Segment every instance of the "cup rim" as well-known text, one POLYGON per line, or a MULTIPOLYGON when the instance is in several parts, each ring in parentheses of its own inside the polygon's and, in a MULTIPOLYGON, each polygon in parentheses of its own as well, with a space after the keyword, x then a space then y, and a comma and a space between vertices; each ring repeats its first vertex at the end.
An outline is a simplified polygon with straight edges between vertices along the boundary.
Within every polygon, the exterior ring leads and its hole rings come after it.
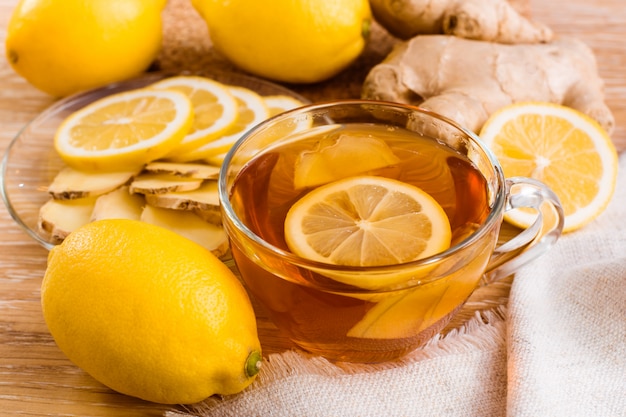
MULTIPOLYGON (((362 272, 375 273, 387 273, 409 267, 423 266, 437 263, 475 242, 491 230, 493 223, 500 220, 507 198, 505 177, 499 162, 493 153, 477 134, 442 115, 414 105, 378 100, 354 99, 340 99, 309 104, 281 113, 266 120, 253 127, 240 137, 227 153, 221 166, 218 181, 218 191, 223 217, 255 244, 272 253, 299 267, 337 272, 358 273, 362 272), (375 266, 350 266, 333 264, 307 259, 273 245, 256 234, 241 221, 234 211, 231 204, 227 180, 230 167, 234 155, 241 146, 252 136, 277 120, 341 105, 346 106, 364 105, 373 106, 382 106, 414 111, 442 121, 465 135, 482 150, 492 167, 497 184, 491 209, 487 217, 471 235, 445 250, 434 255, 416 260, 399 264, 375 266)), ((229 225, 225 224, 227 231, 229 225)))

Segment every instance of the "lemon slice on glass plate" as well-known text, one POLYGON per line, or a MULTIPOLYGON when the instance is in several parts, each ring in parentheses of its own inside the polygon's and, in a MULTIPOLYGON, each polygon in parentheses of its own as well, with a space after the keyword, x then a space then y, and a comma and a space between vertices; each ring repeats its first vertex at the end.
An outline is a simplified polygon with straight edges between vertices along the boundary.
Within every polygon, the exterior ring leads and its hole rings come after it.
MULTIPOLYGON (((305 105, 305 103, 298 99, 284 94, 278 94, 274 95, 262 96, 268 111, 268 117, 272 117, 286 111, 305 105)), ((273 140, 310 127, 311 123, 311 119, 304 119, 295 125, 282 127, 275 132, 272 132, 271 139, 268 134, 268 140, 273 140)), ((228 150, 208 156, 204 159, 209 165, 221 166, 227 154, 228 150)))
MULTIPOLYGON (((529 102, 506 106, 492 115, 482 128, 480 136, 497 156, 506 177, 524 176, 540 180, 550 187, 560 199, 565 213, 564 232, 577 229, 587 224, 603 212, 614 194, 617 175, 618 159, 617 152, 607 132, 594 120, 579 111, 561 105, 538 102, 529 102)), ((534 222, 536 214, 528 210, 519 209, 507 212, 505 219, 514 225, 525 228, 534 222)))
POLYGON ((202 76, 188 76, 182 75, 168 78, 152 84, 149 88, 175 90, 183 93, 189 97, 194 109, 194 122, 189 132, 171 154, 175 155, 180 154, 203 145, 218 138, 234 125, 239 115, 237 102, 226 86, 221 83, 202 76))
POLYGON ((76 169, 86 171, 120 171, 127 170, 131 167, 140 167, 146 163, 164 156, 178 145, 189 131, 193 121, 193 111, 192 102, 181 92, 141 88, 133 91, 117 93, 100 99, 73 113, 64 120, 56 132, 54 139, 54 147, 65 163, 76 169))
POLYGON ((221 154, 226 153, 239 138, 248 130, 257 124, 265 120, 269 117, 269 111, 262 96, 248 88, 236 86, 227 86, 230 93, 234 96, 237 103, 239 115, 235 123, 228 128, 221 137, 206 144, 190 150, 188 152, 173 154, 171 159, 182 162, 205 159, 221 154))

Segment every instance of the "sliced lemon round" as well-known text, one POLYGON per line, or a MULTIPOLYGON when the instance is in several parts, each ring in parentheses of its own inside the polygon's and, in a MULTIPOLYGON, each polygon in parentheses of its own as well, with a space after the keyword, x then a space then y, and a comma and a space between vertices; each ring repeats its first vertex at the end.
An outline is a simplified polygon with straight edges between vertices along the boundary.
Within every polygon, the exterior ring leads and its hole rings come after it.
POLYGON ((149 89, 145 88, 111 95, 94 102, 68 116, 59 127, 54 138, 54 147, 66 164, 79 170, 90 171, 119 171, 140 167, 153 160, 163 157, 180 143, 189 130, 193 121, 193 108, 189 99, 181 92, 149 89))
MULTIPOLYGON (((320 187, 305 195, 292 206, 286 217, 284 226, 286 243, 291 251, 300 257, 330 264, 359 267, 392 265, 406 263, 437 254, 447 249, 451 242, 451 231, 449 221, 441 206, 428 194, 419 188, 393 179, 373 176, 357 176, 336 181, 320 187)), ((401 274, 383 274, 379 276, 366 276, 361 273, 332 274, 331 278, 361 288, 384 288, 398 283, 407 278, 401 274)))
POLYGON ((190 99, 194 109, 194 122, 189 132, 178 146, 172 151, 173 155, 180 154, 203 145, 218 138, 234 125, 238 117, 238 106, 236 100, 225 85, 205 77, 197 76, 174 76, 157 82, 151 85, 150 88, 175 90, 184 93, 190 99))
MULTIPOLYGON (((617 152, 607 132, 595 121, 581 112, 561 105, 538 102, 512 104, 493 114, 481 130, 480 135, 483 140, 493 151, 501 164, 506 177, 523 176, 540 180, 552 189, 561 201, 565 213, 564 232, 571 231, 586 225, 603 212, 614 194, 617 175, 618 159, 617 152)), ((534 222, 537 214, 529 210, 517 209, 507 213, 505 219, 518 227, 527 227, 534 222)))
POLYGON ((269 117, 269 110, 262 97, 254 91, 243 87, 231 86, 227 86, 230 93, 234 96, 237 103, 239 116, 234 124, 230 126, 224 134, 217 139, 198 147, 183 153, 179 153, 172 155, 171 159, 182 162, 204 159, 227 152, 240 137, 251 128, 269 117))

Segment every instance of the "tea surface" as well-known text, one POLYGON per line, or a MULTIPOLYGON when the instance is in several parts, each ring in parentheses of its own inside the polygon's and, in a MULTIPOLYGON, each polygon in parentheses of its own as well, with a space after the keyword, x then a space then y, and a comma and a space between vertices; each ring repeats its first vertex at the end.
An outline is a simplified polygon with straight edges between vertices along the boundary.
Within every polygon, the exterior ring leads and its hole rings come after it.
MULTIPOLYGON (((299 166, 302 156, 318 153, 323 149, 330 147, 348 137, 352 140, 363 142, 365 148, 370 147, 370 156, 374 158, 381 154, 381 143, 395 158, 395 163, 374 169, 356 172, 360 166, 367 169, 368 163, 348 155, 340 157, 327 158, 319 165, 321 169, 332 171, 335 180, 352 175, 375 175, 394 179, 417 186, 432 196, 443 208, 449 219, 453 235, 453 244, 458 243, 484 221, 489 212, 486 180, 467 158, 446 145, 401 129, 368 124, 351 124, 338 126, 331 130, 325 125, 318 136, 314 132, 298 141, 290 142, 275 148, 250 162, 240 173, 233 188, 231 202, 236 212, 254 233, 281 249, 288 250, 284 237, 283 227, 286 214, 294 203, 315 187, 298 187, 295 180, 298 176, 299 166), (328 165, 334 161, 336 165, 328 165)), ((364 160, 368 157, 368 151, 362 148, 357 151, 364 160)))

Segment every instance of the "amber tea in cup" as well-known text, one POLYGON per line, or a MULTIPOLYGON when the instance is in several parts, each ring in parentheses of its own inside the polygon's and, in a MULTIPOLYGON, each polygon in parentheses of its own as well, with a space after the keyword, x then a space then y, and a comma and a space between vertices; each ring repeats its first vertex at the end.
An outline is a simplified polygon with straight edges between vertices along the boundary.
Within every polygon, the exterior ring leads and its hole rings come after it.
MULTIPOLYGON (((417 108, 389 103, 357 100, 312 105, 282 114, 256 127, 237 143, 225 160, 220 178, 220 195, 234 259, 248 290, 266 309, 278 328, 301 348, 331 359, 356 362, 378 362, 398 358, 422 345, 445 327, 486 275, 493 278, 509 274, 522 264, 544 252, 556 240, 562 227, 562 213, 558 200, 544 185, 528 179, 504 180, 497 161, 472 133, 439 116, 417 108), (335 233, 333 229, 316 236, 318 225, 313 221, 314 233, 301 238, 320 250, 320 257, 298 256, 288 238, 311 225, 284 223, 292 207, 319 188, 359 178, 389 179, 418 188, 435 201, 445 219, 446 227, 439 231, 433 222, 425 235, 448 234, 446 246, 430 256, 404 259, 400 253, 412 253, 414 224, 405 224, 396 232, 397 239, 370 245, 361 242, 362 259, 355 263, 337 264, 329 253, 334 253, 358 227, 350 224, 335 233), (504 245, 497 244, 504 211, 521 207, 534 208, 538 213, 536 224, 504 245), (554 215, 550 224, 544 221, 546 206, 554 215), (373 260, 380 256, 395 260, 382 263, 373 260)), ((341 216, 353 209, 340 202, 341 216)))

